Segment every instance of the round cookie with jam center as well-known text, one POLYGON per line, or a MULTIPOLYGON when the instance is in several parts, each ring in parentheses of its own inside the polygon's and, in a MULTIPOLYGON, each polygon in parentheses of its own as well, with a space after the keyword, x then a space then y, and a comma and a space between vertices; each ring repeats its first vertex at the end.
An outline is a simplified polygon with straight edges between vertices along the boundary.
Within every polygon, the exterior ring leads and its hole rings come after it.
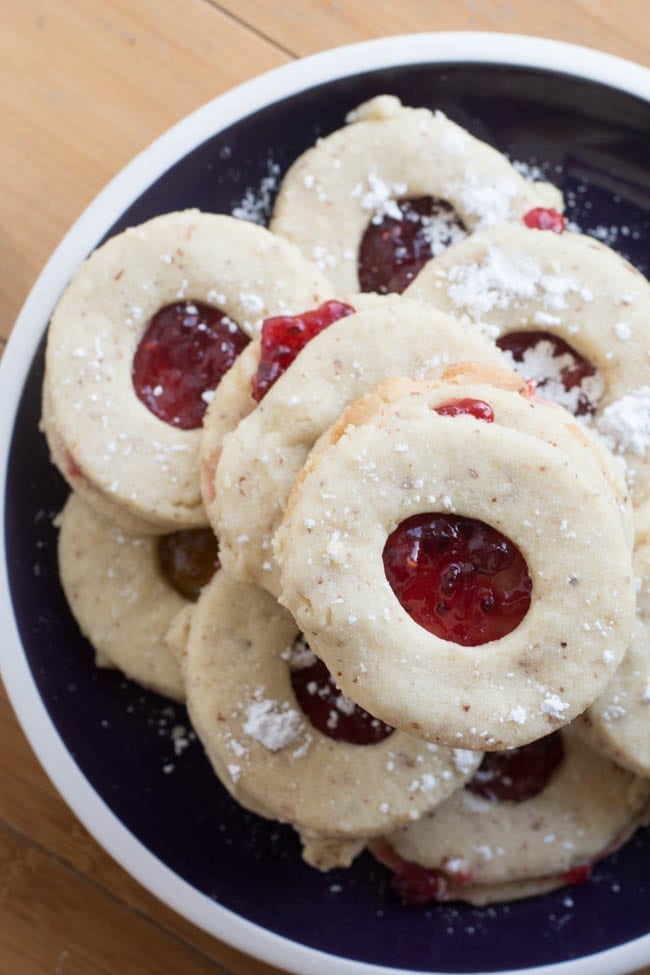
POLYGON ((105 517, 130 531, 138 530, 159 533, 207 524, 199 487, 198 448, 202 415, 216 384, 266 316, 317 304, 332 292, 329 283, 291 245, 260 227, 225 216, 193 210, 163 215, 108 240, 81 266, 54 311, 48 335, 42 424, 54 459, 71 486, 105 517))
POLYGON ((338 427, 346 431, 315 457, 297 481, 275 544, 282 575, 281 602, 289 608, 318 656, 322 657, 346 695, 388 723, 440 744, 486 750, 523 745, 570 721, 600 694, 629 645, 634 614, 634 590, 630 551, 619 506, 598 466, 583 470, 584 446, 562 427, 563 410, 490 385, 418 384, 403 380, 397 398, 378 403, 338 427), (492 423, 471 408, 454 409, 465 399, 493 410, 492 423), (418 517, 432 524, 407 524, 418 517))
POLYGON ((560 191, 546 183, 532 183, 524 179, 500 152, 474 137, 439 112, 402 106, 397 97, 385 95, 369 100, 348 115, 347 126, 323 138, 294 162, 284 177, 274 207, 270 229, 296 244, 308 259, 315 261, 341 294, 357 291, 401 291, 423 263, 469 231, 499 221, 521 218, 532 208, 543 207, 563 208, 560 191))
POLYGON ((537 382, 538 394, 557 401, 587 422, 592 420, 610 448, 624 459, 629 469, 634 504, 640 504, 650 490, 649 442, 650 430, 650 285, 642 274, 615 252, 590 236, 542 231, 511 223, 480 231, 426 265, 406 292, 407 297, 434 305, 489 333, 510 357, 514 368, 537 382))
MULTIPOLYGON (((270 542, 281 520, 294 481, 316 441, 354 400, 391 376, 433 377, 440 374, 445 365, 468 357, 494 367, 506 365, 503 355, 483 336, 443 314, 396 296, 358 295, 346 299, 358 312, 334 323, 310 341, 249 416, 230 434, 223 437, 223 427, 215 407, 222 401, 219 392, 210 409, 201 441, 203 497, 208 516, 220 539, 222 560, 228 571, 242 581, 257 583, 277 596, 280 582, 270 542), (216 454, 215 443, 223 448, 216 454)), ((257 339, 241 358, 248 361, 259 344, 257 339)), ((246 383, 249 377, 236 366, 232 369, 246 383)))
POLYGON ((569 727, 513 752, 489 753, 473 779, 430 815, 370 846, 379 858, 395 871, 395 886, 407 902, 422 903, 431 900, 461 900, 480 905, 529 896, 588 878, 592 863, 617 849, 647 818, 650 783, 627 772, 583 743, 573 728, 569 727))
POLYGON ((307 860, 320 867, 348 864, 351 851, 358 852, 367 837, 385 832, 388 823, 404 823, 417 819, 464 783, 478 765, 482 756, 459 749, 443 750, 388 727, 341 696, 323 665, 310 652, 289 614, 264 590, 236 582, 221 572, 204 591, 193 614, 185 658, 187 701, 192 723, 221 781, 240 803, 261 815, 292 824, 303 840, 307 860))
POLYGON ((218 565, 216 540, 210 529, 188 530, 161 537, 127 535, 101 518, 78 497, 72 493, 59 517, 58 561, 60 578, 69 606, 83 633, 95 650, 97 666, 118 668, 129 678, 165 696, 181 701, 185 698, 184 685, 178 663, 167 640, 168 633, 188 605, 192 605, 218 565))

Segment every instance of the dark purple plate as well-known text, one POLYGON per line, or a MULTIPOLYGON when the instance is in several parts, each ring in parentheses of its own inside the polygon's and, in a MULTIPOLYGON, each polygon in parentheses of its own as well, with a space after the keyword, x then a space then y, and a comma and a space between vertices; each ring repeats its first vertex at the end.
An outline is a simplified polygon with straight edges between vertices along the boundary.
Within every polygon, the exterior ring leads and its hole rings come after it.
POLYGON ((619 852, 598 865, 591 881, 550 895, 479 910, 459 905, 405 909, 390 892, 387 872, 365 854, 348 870, 322 875, 302 863, 293 830, 249 815, 232 801, 213 774, 198 742, 191 737, 179 749, 173 728, 190 726, 184 709, 144 691, 110 671, 99 671, 67 608, 58 580, 53 515, 61 509, 67 491, 38 432, 44 331, 50 311, 76 265, 103 238, 165 211, 193 207, 228 213, 244 201, 260 220, 267 217, 279 174, 319 136, 341 126, 348 110, 376 93, 395 93, 407 104, 439 108, 476 135, 528 165, 536 165, 564 191, 570 218, 649 273, 650 194, 646 172, 650 151, 650 106, 642 97, 649 72, 620 60, 566 45, 502 35, 419 35, 358 45, 296 63, 241 87, 190 116, 132 163, 95 202, 65 238, 30 295, 4 358, 0 388, 0 456, 7 455, 4 524, 7 574, 0 573, 0 611, 3 622, 3 678, 27 735, 57 787, 95 837, 142 883, 186 917, 236 946, 293 971, 349 975, 396 972, 498 972, 535 968, 536 972, 616 973, 650 962, 650 832, 642 830, 619 852))

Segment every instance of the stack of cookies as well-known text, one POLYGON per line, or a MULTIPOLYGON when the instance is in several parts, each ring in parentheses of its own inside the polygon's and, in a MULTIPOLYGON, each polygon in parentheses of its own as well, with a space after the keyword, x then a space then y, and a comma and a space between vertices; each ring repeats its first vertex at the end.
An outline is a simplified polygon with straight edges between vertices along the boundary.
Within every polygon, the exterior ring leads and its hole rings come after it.
POLYGON ((60 519, 59 572, 71 608, 98 662, 188 706, 191 721, 221 782, 246 809, 295 827, 306 860, 321 870, 348 865, 365 846, 390 867, 405 902, 459 899, 479 904, 524 897, 587 878, 592 863, 624 842, 648 816, 650 796, 650 284, 604 244, 566 230, 559 191, 524 179, 503 156, 438 113, 404 107, 392 96, 379 96, 350 113, 347 124, 300 157, 283 178, 269 230, 225 216, 189 211, 161 216, 109 240, 79 270, 53 314, 48 339, 42 425, 55 463, 73 490, 60 519))

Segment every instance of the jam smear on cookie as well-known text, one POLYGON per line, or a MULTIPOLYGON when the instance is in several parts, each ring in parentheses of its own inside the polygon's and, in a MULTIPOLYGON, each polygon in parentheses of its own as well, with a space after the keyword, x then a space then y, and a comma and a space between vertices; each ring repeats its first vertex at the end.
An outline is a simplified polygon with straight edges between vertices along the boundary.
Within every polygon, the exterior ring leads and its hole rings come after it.
POLYGON ((545 789, 554 773, 564 759, 564 747, 561 732, 556 732, 523 746, 503 751, 486 753, 477 771, 464 787, 474 794, 493 801, 503 802, 507 801, 517 803, 531 799, 545 789))
POLYGON ((394 729, 376 718, 347 698, 338 689, 331 674, 324 663, 310 651, 302 636, 293 647, 299 646, 299 652, 293 652, 290 670, 292 687, 299 705, 312 725, 325 736, 337 741, 343 741, 357 745, 369 745, 378 743, 391 735, 394 729))
POLYGON ((533 379, 537 391, 546 398, 561 404, 576 416, 592 417, 603 390, 603 383, 596 367, 561 337, 542 330, 527 331, 514 331, 497 339, 496 344, 511 360, 514 369, 527 379, 533 379))
POLYGON ((365 231, 360 244, 358 259, 358 272, 361 291, 383 294, 394 293, 401 294, 428 261, 441 253, 451 244, 457 243, 466 236, 467 230, 453 207, 444 200, 428 196, 392 202, 401 215, 385 214, 372 220, 365 231))
POLYGON ((478 520, 446 513, 426 513, 407 518, 389 536, 383 549, 383 560, 386 577, 401 605, 414 621, 438 637, 465 646, 481 645, 501 638, 514 630, 521 622, 530 607, 532 583, 523 555, 514 543, 494 528, 478 520))
POLYGON ((298 354, 311 339, 337 320, 355 313, 355 309, 351 305, 331 299, 317 308, 294 316, 285 315, 266 319, 262 324, 261 355, 258 369, 252 380, 252 394, 255 401, 259 402, 295 359, 298 354))
POLYGON ((477 419, 490 423, 494 421, 494 412, 491 406, 484 401, 471 398, 461 398, 461 399, 450 401, 435 407, 435 412, 440 415, 453 417, 461 415, 470 415, 477 419))
POLYGON ((136 350, 133 362, 132 375, 133 385, 138 399, 157 417, 168 424, 186 430, 200 428, 209 400, 209 396, 250 340, 225 313, 204 303, 188 301, 162 307, 151 319, 136 350))
POLYGON ((202 589, 211 579, 220 566, 218 555, 218 542, 213 532, 207 528, 183 530, 160 537, 158 541, 158 556, 161 572, 168 583, 183 597, 194 602, 198 599, 202 589))
POLYGON ((531 210, 523 216, 523 220, 527 227, 532 229, 547 230, 560 234, 563 233, 566 227, 566 218, 560 213, 552 208, 546 208, 538 207, 531 210))

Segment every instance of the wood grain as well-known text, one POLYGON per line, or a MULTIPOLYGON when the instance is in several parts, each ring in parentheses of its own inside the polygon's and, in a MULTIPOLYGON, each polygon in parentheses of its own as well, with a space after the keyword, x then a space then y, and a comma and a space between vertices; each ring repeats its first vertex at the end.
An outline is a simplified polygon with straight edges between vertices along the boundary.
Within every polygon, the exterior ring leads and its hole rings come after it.
POLYGON ((63 2, 4 0, 0 66, 0 171, 3 175, 0 196, 0 336, 5 338, 28 291, 45 260, 72 222, 103 186, 133 156, 185 114, 238 83, 289 60, 284 52, 203 0, 67 0, 63 2))
MULTIPOLYGON (((397 4, 382 0, 179 0, 4 0, 0 50, 0 354, 21 304, 47 256, 83 208, 114 173, 169 125, 217 94, 250 77, 299 56, 333 46, 395 33, 456 29, 518 31, 582 43, 648 64, 650 52, 645 0, 626 0, 617 6, 602 0, 521 0, 516 4, 499 0, 402 0, 397 4)), ((149 895, 96 844, 58 795, 36 761, 0 689, 0 975, 168 975, 278 975, 278 971, 236 951, 201 932, 149 895)))
POLYGON ((470 30, 531 34, 581 44, 644 63, 648 61, 647 3, 643 0, 626 0, 618 5, 603 0, 574 0, 570 3, 552 2, 512 2, 508 0, 467 0, 463 3, 452 0, 375 0, 371 5, 365 0, 354 0, 306 3, 301 0, 249 0, 244 5, 238 0, 213 0, 216 6, 252 23, 270 39, 294 54, 302 56, 334 46, 384 36, 425 31, 470 30))

